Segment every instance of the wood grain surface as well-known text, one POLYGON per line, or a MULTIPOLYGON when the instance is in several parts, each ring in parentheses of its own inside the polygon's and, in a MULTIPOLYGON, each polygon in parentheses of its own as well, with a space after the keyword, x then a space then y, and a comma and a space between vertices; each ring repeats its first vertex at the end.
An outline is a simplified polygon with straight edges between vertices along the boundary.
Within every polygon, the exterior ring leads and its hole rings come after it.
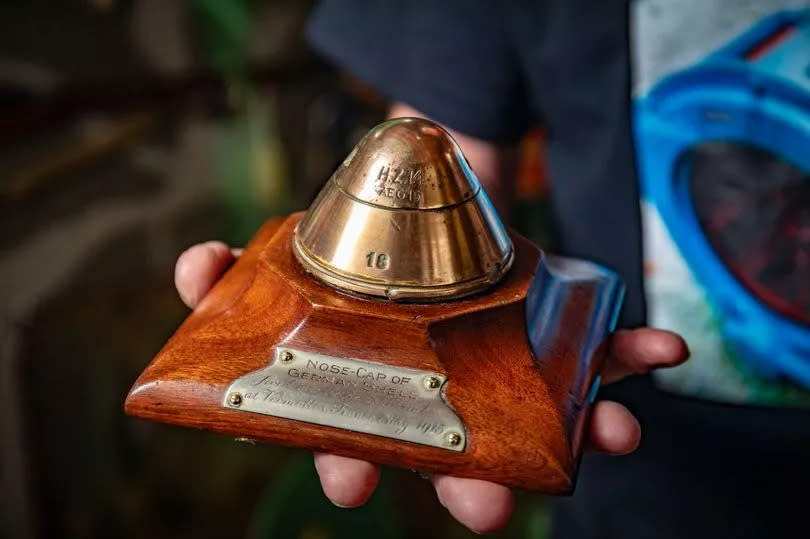
MULTIPOLYGON (((511 234, 517 251, 513 268, 499 285, 486 293, 461 300, 435 304, 400 304, 345 295, 311 278, 295 260, 291 247, 292 232, 302 213, 267 221, 234 264, 141 374, 126 399, 125 412, 141 418, 253 439, 263 442, 329 452, 395 466, 489 480, 511 486, 556 494, 571 493, 582 446, 587 407, 581 397, 571 393, 577 379, 593 379, 602 361, 597 357, 585 373, 579 372, 577 320, 561 331, 547 358, 534 358, 525 330, 525 299, 541 254, 538 248, 517 234, 511 234), (439 372, 447 376, 444 399, 466 426, 467 446, 460 452, 228 408, 222 406, 225 390, 233 380, 267 365, 279 344, 301 350, 439 372)), ((570 308, 562 317, 577 317, 570 308)))

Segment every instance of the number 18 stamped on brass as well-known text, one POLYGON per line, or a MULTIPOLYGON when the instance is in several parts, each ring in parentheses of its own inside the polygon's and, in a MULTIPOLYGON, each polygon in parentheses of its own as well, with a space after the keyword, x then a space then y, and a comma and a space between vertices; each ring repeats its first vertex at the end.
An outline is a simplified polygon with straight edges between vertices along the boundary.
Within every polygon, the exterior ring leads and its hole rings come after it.
POLYGON ((232 266, 137 379, 125 402, 125 411, 133 416, 265 442, 337 454, 421 471, 476 478, 552 494, 571 493, 584 443, 589 407, 622 294, 622 284, 613 272, 589 262, 551 256, 503 225, 457 145, 443 128, 426 120, 412 118, 389 121, 372 129, 333 174, 307 211, 266 221, 232 266))

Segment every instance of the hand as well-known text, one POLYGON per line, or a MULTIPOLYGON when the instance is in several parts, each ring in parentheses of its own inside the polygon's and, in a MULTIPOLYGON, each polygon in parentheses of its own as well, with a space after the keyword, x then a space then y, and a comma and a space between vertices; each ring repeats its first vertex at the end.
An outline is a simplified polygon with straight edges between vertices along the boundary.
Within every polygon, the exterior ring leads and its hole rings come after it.
MULTIPOLYGON (((432 480, 439 500, 457 520, 475 532, 484 533, 499 529, 507 523, 513 511, 514 501, 511 491, 506 487, 485 481, 434 474, 432 480)), ((678 365, 688 358, 689 352, 682 338, 667 331, 644 328, 617 331, 613 337, 608 360, 602 375, 604 383, 614 382, 630 375, 678 365)), ((341 507, 356 507, 365 503, 374 491, 380 476, 379 466, 365 461, 318 452, 315 456, 315 465, 325 494, 335 504, 341 507)), ((231 265, 239 253, 220 242, 209 242, 191 247, 178 258, 175 273, 175 284, 182 299, 190 308, 195 308, 224 271, 231 265)), ((588 450, 617 455, 633 452, 639 444, 641 432, 639 422, 622 404, 610 401, 598 401, 592 411, 588 450)))

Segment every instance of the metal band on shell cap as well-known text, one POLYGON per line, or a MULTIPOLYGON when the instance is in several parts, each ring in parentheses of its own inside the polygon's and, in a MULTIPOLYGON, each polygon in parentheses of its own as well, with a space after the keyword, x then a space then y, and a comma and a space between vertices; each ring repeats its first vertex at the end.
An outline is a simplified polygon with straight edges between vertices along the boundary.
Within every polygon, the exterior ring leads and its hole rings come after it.
POLYGON ((440 126, 424 119, 405 118, 388 121, 375 127, 360 142, 326 184, 296 229, 293 244, 294 253, 305 269, 329 285, 345 291, 387 298, 398 301, 441 301, 473 294, 490 287, 503 277, 513 262, 513 245, 485 192, 452 137, 440 126))

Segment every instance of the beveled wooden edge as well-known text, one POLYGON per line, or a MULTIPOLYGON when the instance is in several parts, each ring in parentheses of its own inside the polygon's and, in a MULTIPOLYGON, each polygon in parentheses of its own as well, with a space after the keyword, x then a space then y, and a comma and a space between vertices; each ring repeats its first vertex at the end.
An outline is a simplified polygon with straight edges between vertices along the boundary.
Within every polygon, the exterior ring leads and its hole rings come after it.
POLYGON ((392 304, 341 294, 309 277, 295 260, 290 246, 293 227, 302 214, 269 220, 246 247, 245 252, 189 317, 136 381, 125 403, 126 412, 137 417, 259 440, 271 443, 328 452, 398 466, 488 480, 556 495, 571 493, 580 451, 564 433, 568 402, 559 402, 560 391, 546 386, 545 378, 563 383, 573 373, 558 369, 562 361, 534 357, 525 334, 525 296, 539 257, 538 249, 518 235, 513 236, 518 253, 512 271, 492 293, 437 305, 392 304), (435 369, 448 377, 446 398, 468 427, 468 450, 459 454, 436 448, 338 429, 223 408, 221 404, 229 382, 266 364, 276 345, 282 344, 316 351, 327 349, 332 353, 424 369, 435 369), (396 336, 395 346, 386 338, 396 336))

